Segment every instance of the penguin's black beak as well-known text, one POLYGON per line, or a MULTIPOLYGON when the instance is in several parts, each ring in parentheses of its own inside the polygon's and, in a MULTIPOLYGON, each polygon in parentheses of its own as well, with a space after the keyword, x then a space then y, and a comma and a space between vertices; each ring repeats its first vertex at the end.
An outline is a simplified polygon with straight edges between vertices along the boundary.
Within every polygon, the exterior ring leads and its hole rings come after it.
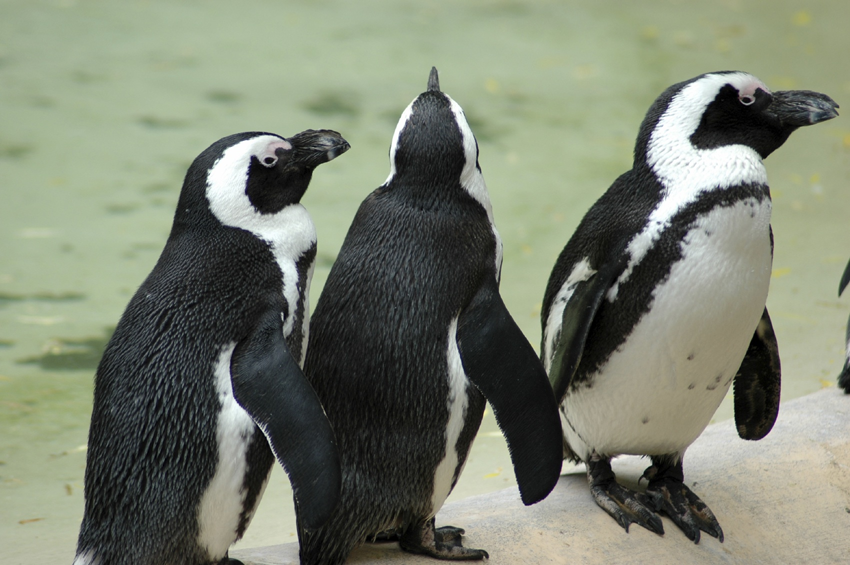
POLYGON ((812 91, 798 90, 796 91, 779 91, 772 94, 773 99, 766 112, 780 121, 783 126, 793 128, 811 125, 837 117, 839 106, 827 95, 812 91))
POLYGON ((330 161, 348 150, 351 146, 338 132, 331 130, 306 130, 288 138, 296 153, 295 161, 302 164, 311 169, 330 161))

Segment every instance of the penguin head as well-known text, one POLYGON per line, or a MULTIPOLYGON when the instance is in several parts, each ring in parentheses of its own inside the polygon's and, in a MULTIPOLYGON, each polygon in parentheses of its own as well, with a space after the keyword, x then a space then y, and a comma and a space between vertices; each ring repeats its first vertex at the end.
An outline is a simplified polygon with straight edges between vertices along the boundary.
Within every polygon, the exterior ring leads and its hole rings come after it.
POLYGON ((812 125, 836 117, 838 105, 826 95, 809 91, 793 91, 771 92, 765 84, 754 76, 743 72, 725 71, 701 75, 690 80, 671 86, 655 101, 644 119, 635 152, 636 160, 652 160, 652 152, 664 153, 666 149, 687 143, 695 150, 708 150, 731 146, 743 146, 754 150, 763 159, 782 145, 793 131, 802 126, 812 125))
POLYGON ((390 175, 384 185, 394 185, 394 188, 407 189, 411 197, 426 198, 433 196, 446 197, 445 188, 459 186, 467 196, 472 196, 490 213, 490 204, 485 182, 478 162, 478 144, 462 108, 447 94, 441 91, 437 69, 431 68, 426 91, 421 94, 404 110, 396 127, 389 152, 391 165, 390 175), (429 195, 429 190, 441 193, 429 195))
POLYGON ((299 203, 309 184, 314 169, 348 150, 350 146, 337 132, 329 130, 306 130, 287 139, 271 133, 251 132, 236 134, 218 140, 196 158, 187 172, 175 217, 175 225, 189 226, 203 224, 213 219, 222 224, 250 229, 254 217, 275 215, 288 206, 299 203))

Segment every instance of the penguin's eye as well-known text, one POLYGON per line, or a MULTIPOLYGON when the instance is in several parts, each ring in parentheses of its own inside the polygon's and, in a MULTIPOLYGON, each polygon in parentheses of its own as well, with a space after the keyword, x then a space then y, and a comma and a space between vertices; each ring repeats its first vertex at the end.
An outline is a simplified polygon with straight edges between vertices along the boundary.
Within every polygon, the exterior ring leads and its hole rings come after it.
POLYGON ((744 105, 747 106, 752 105, 755 101, 755 96, 753 95, 743 95, 739 97, 739 101, 744 105))
POLYGON ((253 155, 264 167, 271 168, 278 164, 280 159, 287 159, 287 152, 291 152, 293 148, 290 142, 286 140, 276 140, 266 146, 261 150, 253 155))

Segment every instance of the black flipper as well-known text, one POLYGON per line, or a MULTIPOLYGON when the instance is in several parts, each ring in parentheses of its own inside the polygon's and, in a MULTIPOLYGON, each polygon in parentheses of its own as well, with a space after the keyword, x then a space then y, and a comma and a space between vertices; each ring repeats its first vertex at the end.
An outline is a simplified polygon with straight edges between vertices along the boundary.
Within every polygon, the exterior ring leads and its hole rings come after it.
POLYGON ((549 378, 556 398, 559 402, 564 398, 574 375, 579 365, 593 319, 606 294, 625 267, 627 258, 621 251, 610 255, 619 259, 605 264, 585 281, 578 282, 564 309, 560 331, 549 373, 549 378))
MULTIPOLYGON (((845 364, 838 378, 838 386, 843 389, 846 393, 850 394, 850 350, 845 356, 845 364)), ((840 297, 849 282, 850 282, 850 263, 849 261, 842 275, 839 285, 838 294, 840 297)), ((845 338, 845 344, 850 343, 850 319, 848 322, 845 338)))
POLYGON ((850 261, 849 261, 843 273, 839 285, 839 289, 838 294, 840 297, 849 282, 850 282, 850 261))
POLYGON ((457 330, 457 342, 464 370, 468 378, 481 392, 490 403, 497 421, 506 438, 523 504, 530 505, 544 499, 553 489, 559 478, 563 455, 562 434, 557 404, 538 356, 510 315, 499 294, 497 281, 493 278, 480 287, 473 299, 460 315, 457 330))
MULTIPOLYGON (((845 361, 843 369, 838 378, 838 386, 844 390, 846 394, 850 394, 850 352, 845 353, 845 361)), ((845 336, 845 344, 850 343, 850 321, 849 319, 845 336)))
POLYGON ((766 436, 772 428, 777 417, 780 399, 781 371, 777 340, 766 307, 752 339, 747 352, 734 380, 734 410, 737 429, 740 437, 749 440, 759 440, 766 436))
POLYGON ((340 460, 333 431, 317 396, 290 352, 284 339, 280 312, 269 311, 255 328, 251 335, 236 346, 231 359, 231 375, 234 397, 264 433, 278 461, 288 474, 297 504, 300 521, 309 530, 316 529, 328 519, 338 501, 341 485, 340 460))

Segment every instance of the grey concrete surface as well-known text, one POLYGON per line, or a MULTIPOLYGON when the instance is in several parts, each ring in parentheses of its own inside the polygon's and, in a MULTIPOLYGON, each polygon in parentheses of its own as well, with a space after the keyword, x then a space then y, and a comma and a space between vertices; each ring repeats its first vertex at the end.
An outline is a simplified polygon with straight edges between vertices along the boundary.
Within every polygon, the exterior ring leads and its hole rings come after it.
MULTIPOLYGON (((492 564, 715 564, 817 564, 850 563, 850 398, 832 387, 783 404, 775 427, 766 439, 752 443, 739 439, 731 420, 710 426, 690 448, 685 459, 685 481, 713 510, 725 533, 725 543, 704 535, 698 545, 692 544, 668 518, 663 517, 665 536, 658 536, 632 524, 628 535, 592 501, 581 466, 565 473, 549 498, 534 506, 524 507, 515 488, 469 498, 445 506, 437 516, 437 526, 448 524, 465 528, 464 545, 488 550, 492 564)), ((416 564, 437 563, 429 558, 405 554, 396 544, 364 545, 352 554, 347 563, 416 564)), ((298 564, 298 544, 289 544, 234 551, 231 555, 249 565, 298 564)), ((634 486, 649 460, 624 456, 613 463, 622 483, 634 486)))

